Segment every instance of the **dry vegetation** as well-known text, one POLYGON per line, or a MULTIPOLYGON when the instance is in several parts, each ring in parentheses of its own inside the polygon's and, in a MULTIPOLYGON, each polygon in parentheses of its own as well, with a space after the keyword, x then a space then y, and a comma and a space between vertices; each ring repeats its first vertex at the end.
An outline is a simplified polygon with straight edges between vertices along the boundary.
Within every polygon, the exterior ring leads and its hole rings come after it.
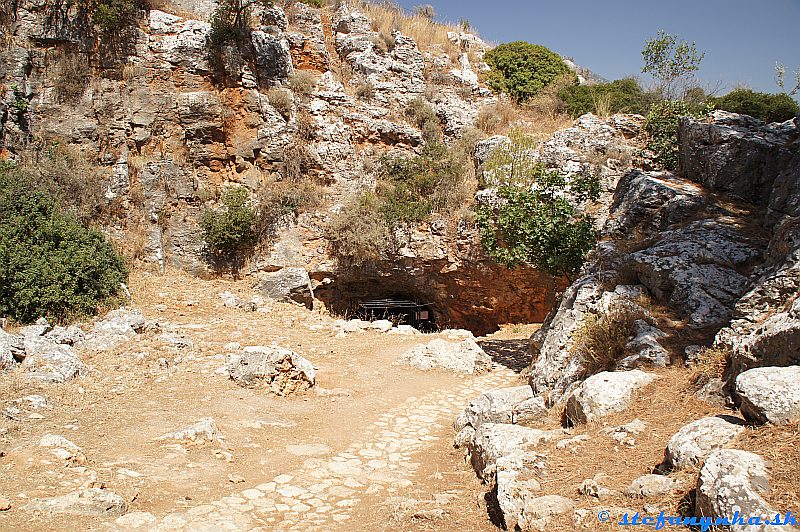
POLYGON ((378 32, 382 39, 390 39, 394 31, 399 31, 415 40, 422 51, 437 51, 446 53, 453 58, 457 58, 460 51, 459 46, 448 39, 448 32, 458 32, 463 31, 455 24, 437 22, 425 14, 420 12, 409 13, 393 2, 376 2, 356 1, 355 5, 362 10, 372 19, 374 31, 378 32))
POLYGON ((587 314, 584 322, 574 335, 573 354, 580 356, 584 363, 587 376, 603 371, 611 371, 620 360, 626 356, 626 345, 633 337, 636 331, 636 321, 645 318, 641 308, 628 305, 619 305, 602 314, 587 314))

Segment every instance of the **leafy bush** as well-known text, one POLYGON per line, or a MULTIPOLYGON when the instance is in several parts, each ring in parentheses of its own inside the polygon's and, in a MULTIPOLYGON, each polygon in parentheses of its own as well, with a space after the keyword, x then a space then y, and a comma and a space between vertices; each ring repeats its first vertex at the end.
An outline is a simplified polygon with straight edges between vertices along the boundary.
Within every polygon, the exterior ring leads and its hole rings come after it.
POLYGON ((578 215, 574 204, 597 198, 599 194, 599 182, 595 176, 577 176, 570 178, 548 169, 530 159, 529 152, 535 141, 512 131, 512 142, 495 150, 487 164, 487 169, 499 183, 497 190, 497 201, 479 206, 477 213, 477 221, 484 247, 493 259, 510 267, 523 263, 533 264, 537 269, 553 274, 570 276, 579 270, 587 253, 594 246, 597 236, 590 215, 578 215))
POLYGON ((21 322, 32 322, 43 315, 60 322, 96 313, 101 307, 112 303, 118 295, 121 285, 127 278, 127 271, 122 260, 100 232, 83 227, 74 216, 60 212, 54 199, 47 190, 42 189, 34 178, 5 163, 0 163, 0 280, 0 315, 7 315, 21 322))
POLYGON ((487 82, 492 89, 508 94, 511 98, 519 102, 524 102, 541 91, 546 86, 562 75, 568 74, 569 70, 559 55, 540 45, 536 45, 521 41, 503 44, 485 53, 484 61, 493 69, 487 74, 487 82))
POLYGON ((591 85, 574 85, 561 90, 558 95, 565 105, 566 112, 575 117, 588 113, 601 114, 598 105, 604 98, 608 98, 608 107, 603 114, 626 113, 647 114, 650 105, 655 102, 655 96, 644 91, 635 79, 625 78, 608 83, 591 85))
POLYGON ((109 33, 113 33, 135 22, 137 11, 140 6, 138 0, 100 0, 93 5, 92 18, 93 23, 100 27, 103 32, 109 33))
POLYGON ((656 164, 667 170, 675 170, 678 165, 678 144, 677 133, 680 119, 685 116, 698 116, 702 114, 690 109, 686 102, 679 100, 664 100, 653 105, 646 117, 643 129, 647 136, 646 148, 653 152, 656 164))
POLYGON ((235 273, 241 264, 241 252, 255 244, 257 235, 254 227, 256 220, 256 214, 253 208, 248 204, 249 194, 247 190, 241 187, 234 187, 226 190, 222 197, 223 210, 219 212, 207 210, 201 214, 199 222, 203 233, 203 238, 216 260, 230 264, 235 273))
POLYGON ((220 0, 211 17, 211 30, 208 38, 212 48, 218 48, 227 43, 240 45, 248 41, 250 33, 249 22, 251 7, 254 3, 246 0, 220 0))
POLYGON ((691 88, 695 74, 699 69, 704 53, 697 50, 696 44, 681 39, 676 35, 668 34, 663 31, 659 31, 656 36, 651 38, 646 41, 642 54, 644 65, 642 72, 652 75, 657 85, 659 94, 665 99, 673 99, 681 96, 685 96, 686 90, 691 88))
POLYGON ((727 111, 752 116, 766 122, 783 122, 792 118, 800 112, 800 107, 788 94, 773 94, 757 92, 747 89, 737 89, 724 96, 713 100, 716 108, 727 111))
POLYGON ((618 304, 602 314, 587 313, 582 324, 576 332, 573 345, 571 349, 572 353, 580 358, 584 366, 584 376, 587 377, 603 371, 611 371, 627 355, 626 346, 636 333, 636 321, 644 318, 644 313, 639 309, 631 305, 618 304))

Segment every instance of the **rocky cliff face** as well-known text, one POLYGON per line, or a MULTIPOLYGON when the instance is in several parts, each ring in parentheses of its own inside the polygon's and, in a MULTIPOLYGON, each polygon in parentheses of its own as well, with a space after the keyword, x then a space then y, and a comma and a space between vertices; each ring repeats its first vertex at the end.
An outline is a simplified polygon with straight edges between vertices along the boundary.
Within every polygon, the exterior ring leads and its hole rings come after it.
MULTIPOLYGON (((24 0, 15 5, 8 22, 9 37, 0 57, 0 137, 8 156, 31 139, 42 138, 72 146, 105 169, 106 198, 117 203, 120 215, 110 233, 123 241, 136 244, 138 257, 161 268, 177 267, 203 277, 213 274, 198 225, 199 213, 216 204, 223 189, 232 184, 244 186, 254 195, 286 179, 293 164, 324 186, 322 205, 282 224, 272 243, 251 260, 249 274, 299 267, 308 270, 320 301, 339 311, 361 298, 402 294, 432 303, 439 322, 486 332, 507 321, 541 321, 563 282, 524 267, 511 272, 492 263, 483 253, 474 227, 464 223, 446 230, 439 221, 398 234, 399 253, 383 257, 368 271, 342 271, 328 255, 321 228, 346 199, 374 185, 373 162, 384 153, 412 154, 424 145, 422 132, 402 114, 410 101, 424 97, 436 112, 449 142, 474 125, 480 109, 497 101, 478 80, 486 44, 473 34, 450 32, 446 41, 421 48, 412 38, 397 31, 386 36, 364 12, 343 2, 338 8, 315 9, 297 1, 284 11, 277 6, 255 9, 255 25, 247 43, 212 48, 209 41, 213 3, 182 0, 172 5, 173 14, 153 9, 140 15, 138 23, 109 38, 93 29, 89 15, 77 7, 64 8, 49 1, 24 0), (302 162, 296 148, 302 142, 302 162)), ((638 131, 638 123, 585 120, 546 143, 537 156, 548 165, 570 172, 588 170, 600 172, 609 192, 613 190, 630 157, 625 138, 638 131)), ((491 151, 491 142, 476 153, 478 167, 491 151)))
MULTIPOLYGON (((681 175, 634 171, 621 179, 603 231, 605 237, 584 270, 584 276, 568 288, 560 304, 551 312, 541 330, 532 338, 531 386, 540 393, 551 393, 554 400, 566 395, 587 374, 586 362, 576 353, 575 342, 590 316, 606 313, 621 301, 629 305, 640 305, 642 293, 663 306, 670 317, 659 325, 666 331, 659 343, 670 344, 674 363, 693 351, 693 343, 712 343, 733 353, 727 378, 731 383, 741 371, 757 366, 797 364, 796 348, 787 346, 798 339, 791 304, 797 297, 798 212, 795 205, 800 195, 797 158, 798 148, 798 120, 768 125, 748 117, 717 111, 706 121, 685 119, 679 128, 681 175)), ((652 357, 643 356, 637 363, 652 366, 652 357)))

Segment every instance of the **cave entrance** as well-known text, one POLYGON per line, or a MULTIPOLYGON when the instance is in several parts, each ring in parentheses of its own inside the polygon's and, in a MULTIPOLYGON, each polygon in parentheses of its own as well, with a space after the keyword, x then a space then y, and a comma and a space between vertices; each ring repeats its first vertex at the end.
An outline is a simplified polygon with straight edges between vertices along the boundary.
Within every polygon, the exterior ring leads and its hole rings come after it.
POLYGON ((396 324, 406 324, 424 332, 436 331, 434 316, 430 303, 426 304, 413 300, 397 298, 388 298, 386 299, 375 299, 359 301, 357 305, 357 315, 360 319, 371 321, 383 319, 391 321, 396 324))

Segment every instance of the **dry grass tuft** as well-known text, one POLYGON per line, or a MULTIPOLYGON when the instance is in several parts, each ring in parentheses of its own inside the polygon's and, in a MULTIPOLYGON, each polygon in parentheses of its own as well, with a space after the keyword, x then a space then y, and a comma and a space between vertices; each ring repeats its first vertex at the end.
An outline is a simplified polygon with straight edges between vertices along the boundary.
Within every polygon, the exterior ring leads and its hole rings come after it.
POLYGON ((582 358, 587 376, 603 371, 611 371, 626 354, 626 345, 634 335, 636 330, 635 322, 645 317, 641 309, 630 305, 618 305, 602 315, 588 314, 574 336, 573 353, 582 358))
POLYGON ((770 493, 764 498, 780 511, 792 511, 796 516, 800 511, 800 449, 800 421, 782 426, 775 426, 769 425, 749 430, 739 439, 737 448, 753 452, 771 463, 770 478, 770 493))
POLYGON ((701 387, 709 382, 722 377, 730 359, 730 353, 726 350, 713 347, 704 347, 699 351, 697 360, 694 365, 691 380, 696 386, 701 387))
POLYGON ((364 12, 373 22, 373 29, 381 35, 391 36, 393 32, 397 31, 415 40, 419 48, 424 51, 439 51, 447 53, 451 58, 456 58, 460 52, 459 46, 448 39, 448 32, 458 32, 462 30, 455 24, 437 22, 423 12, 409 13, 396 4, 389 2, 373 3, 359 0, 355 5, 364 12))

